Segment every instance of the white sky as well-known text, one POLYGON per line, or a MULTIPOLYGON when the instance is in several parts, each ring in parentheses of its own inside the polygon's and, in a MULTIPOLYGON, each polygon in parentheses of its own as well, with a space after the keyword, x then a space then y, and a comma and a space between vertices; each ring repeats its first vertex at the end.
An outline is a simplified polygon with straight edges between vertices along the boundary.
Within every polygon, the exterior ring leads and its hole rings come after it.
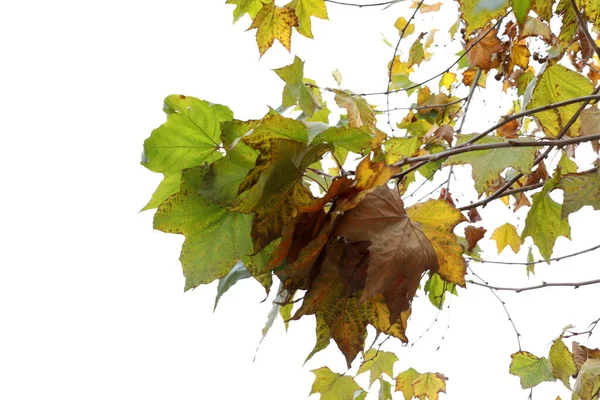
MULTIPOLYGON (((152 212, 138 213, 161 179, 138 164, 144 138, 165 120, 161 102, 168 94, 181 93, 228 105, 239 119, 258 118, 280 103, 282 83, 270 69, 288 65, 294 58, 278 44, 259 61, 253 32, 245 32, 249 19, 232 26, 232 7, 219 0, 119 1, 88 2, 55 0, 3 2, 0 6, 0 108, 2 191, 2 222, 0 256, 0 399, 306 399, 313 380, 312 370, 328 364, 336 372, 345 372, 343 358, 333 344, 303 367, 302 363, 314 344, 314 322, 308 318, 292 323, 287 335, 280 320, 276 322, 253 363, 253 358, 270 305, 257 282, 242 281, 222 298, 216 313, 212 313, 216 284, 185 293, 178 255, 183 238, 152 231, 152 212)), ((440 372, 449 377, 447 399, 527 399, 528 391, 521 391, 517 378, 508 374, 509 355, 517 349, 515 335, 497 299, 486 288, 470 287, 452 299, 450 311, 440 312, 439 321, 412 349, 390 340, 387 348, 399 352, 396 374, 411 366, 422 372, 440 372)), ((307 61, 304 74, 322 85, 334 86, 331 71, 338 68, 344 76, 344 86, 358 92, 385 89, 386 67, 392 51, 381 41, 381 33, 396 39, 395 18, 410 15, 405 4, 385 10, 353 9, 329 5, 331 22, 313 20, 314 42, 293 33, 293 52, 307 61)), ((577 289, 550 289, 519 294, 501 293, 522 336, 523 349, 545 356, 552 341, 568 323, 581 329, 598 316, 598 291, 594 286, 577 289)), ((597 278, 597 253, 548 266, 538 265, 536 278, 527 281, 524 266, 476 265, 477 271, 494 284, 519 286, 543 281, 574 281, 597 278)), ((560 238, 554 254, 560 255, 596 245, 598 215, 585 211, 571 216, 573 242, 560 238)), ((416 300, 408 334, 415 341, 437 314, 424 297, 416 300)), ((481 101, 475 101, 465 128, 479 131, 497 118, 481 101)), ((489 233, 513 216, 510 210, 488 207, 482 214, 489 233)), ((568 397, 560 383, 546 383, 534 391, 534 399, 554 399, 557 394, 568 397)), ((484 248, 486 258, 499 260, 493 242, 484 248)), ((451 5, 445 9, 449 25, 457 18, 451 5)), ((525 261, 525 252, 514 258, 507 249, 501 258, 525 261)), ((457 167, 461 182, 469 178, 457 167)), ((594 335, 589 346, 600 347, 594 335)), ((516 224, 522 230, 524 213, 516 224)))

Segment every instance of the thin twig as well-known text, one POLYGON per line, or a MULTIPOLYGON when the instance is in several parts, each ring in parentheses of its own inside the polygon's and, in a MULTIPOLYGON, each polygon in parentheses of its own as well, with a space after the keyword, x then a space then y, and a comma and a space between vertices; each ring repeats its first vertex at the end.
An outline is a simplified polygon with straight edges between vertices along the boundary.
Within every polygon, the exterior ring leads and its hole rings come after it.
POLYGON ((442 109, 462 102, 468 99, 465 97, 443 104, 433 104, 420 106, 398 107, 386 110, 380 111, 382 110, 376 110, 376 112, 387 113, 394 111, 409 110, 416 110, 432 108, 440 108, 442 109))
POLYGON ((393 0, 384 2, 369 4, 363 4, 349 3, 333 0, 324 0, 325 2, 335 4, 337 5, 350 6, 359 8, 368 7, 389 6, 401 2, 406 0, 393 0))
POLYGON ((597 245, 590 248, 579 251, 562 256, 551 258, 547 261, 542 259, 530 262, 506 262, 502 261, 486 260, 470 257, 467 260, 476 262, 492 264, 513 265, 523 265, 525 266, 534 264, 547 263, 554 261, 559 261, 573 257, 590 252, 595 250, 600 249, 600 245, 597 245))
POLYGON ((586 38, 598 56, 600 58, 600 49, 591 35, 588 28, 586 23, 583 18, 574 0, 570 0, 571 5, 575 13, 580 29, 586 37, 586 38))
POLYGON ((516 293, 520 293, 526 291, 533 290, 550 287, 572 287, 577 290, 579 287, 584 286, 596 284, 600 284, 600 279, 595 279, 593 280, 577 282, 558 282, 554 283, 542 282, 541 284, 527 287, 522 287, 518 288, 514 287, 504 287, 489 285, 490 284, 476 282, 472 280, 466 280, 466 282, 479 286, 485 287, 489 289, 504 291, 512 291, 516 293))

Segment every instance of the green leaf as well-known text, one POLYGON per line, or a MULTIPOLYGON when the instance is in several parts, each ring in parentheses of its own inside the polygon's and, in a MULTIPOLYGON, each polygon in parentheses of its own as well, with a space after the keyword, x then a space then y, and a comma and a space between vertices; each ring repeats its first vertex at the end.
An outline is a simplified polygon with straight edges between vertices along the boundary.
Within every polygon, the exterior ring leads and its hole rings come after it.
POLYGON ((600 173, 596 172, 588 172, 577 174, 569 174, 561 177, 556 187, 564 191, 564 199, 561 211, 561 219, 567 218, 570 214, 579 210, 585 206, 591 206, 596 210, 600 210, 600 173))
POLYGON ((420 146, 420 139, 416 136, 409 137, 397 137, 391 138, 385 142, 385 159, 387 164, 392 164, 397 162, 401 160, 406 157, 410 157, 414 155, 418 150, 420 146))
MULTIPOLYGON (((510 167, 514 168, 520 172, 526 174, 530 172, 534 162, 535 154, 539 147, 532 147, 516 146, 513 147, 474 151, 455 155, 450 157, 445 165, 466 164, 472 164, 472 173, 475 184, 475 188, 480 196, 497 180, 500 175, 506 168, 510 167)), ((479 144, 492 143, 498 143, 507 142, 504 138, 492 136, 487 136, 478 141, 479 144)), ((461 135, 458 143, 462 143, 474 137, 476 135, 461 135)))
POLYGON ((527 258, 527 264, 526 268, 527 276, 531 275, 535 275, 535 265, 533 256, 532 247, 529 247, 527 258))
POLYGON ((415 378, 412 383, 415 397, 423 398, 427 397, 430 400, 438 400, 439 392, 446 393, 446 382, 447 378, 443 375, 438 373, 424 373, 415 378))
POLYGON ((519 24, 523 24, 528 13, 531 8, 532 4, 532 0, 512 0, 512 4, 513 12, 515 15, 519 24))
POLYGON ((574 375, 579 371, 575 363, 573 355, 568 349, 560 337, 559 339, 555 340, 549 352, 549 360, 552 372, 555 377, 561 380, 568 389, 571 389, 569 379, 571 375, 574 375))
POLYGON ((379 379, 380 387, 378 395, 378 400, 393 400, 392 393, 392 384, 387 381, 381 378, 379 379))
POLYGON ((232 120, 233 114, 229 108, 194 98, 181 95, 172 95, 165 98, 164 109, 168 121, 152 132, 151 136, 144 141, 144 152, 145 160, 141 163, 151 171, 163 173, 164 179, 159 186, 148 203, 142 210, 155 208, 169 196, 177 192, 181 178, 181 173, 183 169, 201 165, 205 162, 211 162, 220 158, 221 154, 218 150, 221 144, 220 135, 220 123, 232 120))
POLYGON ((186 280, 185 289, 187 290, 223 277, 229 273, 232 265, 252 251, 252 244, 250 238, 251 216, 236 212, 231 212, 217 205, 210 203, 197 193, 207 169, 202 167, 194 167, 183 171, 180 191, 163 202, 159 207, 154 217, 154 228, 167 233, 176 233, 185 235, 185 241, 183 245, 180 258, 186 280))
POLYGON ((354 400, 356 391, 363 391, 361 387, 357 384, 351 376, 338 374, 333 372, 327 367, 323 367, 312 371, 315 375, 315 379, 310 394, 320 393, 321 397, 321 400, 354 400))
POLYGON ((393 364, 398 361, 398 357, 393 353, 372 348, 362 355, 364 360, 359 369, 357 375, 361 374, 368 371, 370 374, 369 387, 380 377, 384 374, 387 374, 391 379, 393 376, 393 364))
POLYGON ((549 192, 554 188, 556 179, 552 179, 545 184, 541 192, 537 193, 532 196, 532 205, 526 217, 525 226, 521 236, 522 243, 526 237, 531 236, 534 242, 539 249, 543 258, 548 262, 551 257, 553 248, 556 240, 560 235, 570 239, 570 226, 567 219, 561 219, 561 205, 550 198, 549 192))
POLYGON ((466 23, 466 35, 470 35, 475 30, 484 27, 494 19, 496 19, 504 14, 509 5, 509 0, 458 0, 460 5, 459 9, 461 12, 461 19, 466 23))
POLYGON ((323 316, 323 313, 319 311, 315 314, 316 316, 316 332, 317 340, 315 346, 311 352, 307 357, 304 363, 311 359, 315 354, 324 349, 328 346, 331 340, 331 333, 329 327, 326 322, 323 316))
POLYGON ((311 26, 311 16, 323 19, 328 19, 327 9, 324 0, 294 0, 286 6, 295 10, 299 23, 299 27, 297 27, 297 31, 304 36, 309 38, 313 38, 311 26))
MULTIPOLYGON (((589 95, 595 89, 589 79, 582 75, 558 64, 554 64, 546 68, 540 75, 533 91, 531 100, 527 106, 527 109, 531 109, 536 108, 578 97, 589 95)), ((579 102, 569 105, 537 113, 535 116, 541 127, 548 136, 555 137, 578 110, 581 105, 579 102)), ((567 135, 572 137, 579 136, 580 123, 578 119, 568 130, 567 135)))
POLYGON ((213 308, 213 312, 215 311, 219 301, 222 295, 226 292, 236 283, 240 280, 246 279, 252 276, 241 261, 238 261, 231 270, 226 276, 220 279, 217 288, 217 294, 215 299, 215 303, 213 308))
POLYGON ((333 144, 336 149, 341 148, 359 154, 363 154, 364 151, 369 149, 369 146, 374 136, 365 129, 346 127, 330 127, 314 137, 311 143, 315 144, 322 143, 328 143, 333 144))
POLYGON ((401 391, 403 394, 405 400, 412 400, 414 392, 412 382, 421 374, 411 367, 409 369, 401 373, 395 378, 396 384, 395 391, 401 391))
POLYGON ((529 352, 521 351, 511 355, 512 360, 509 369, 509 373, 520 378, 521 387, 524 389, 531 388, 545 381, 556 381, 556 379, 551 372, 549 362, 545 357, 539 358, 529 352))
POLYGON ((578 168, 576 163, 570 158, 564 150, 560 150, 562 154, 557 166, 560 170, 560 172, 559 170, 560 175, 564 175, 574 173, 576 173, 578 168))
POLYGON ((269 3, 273 1, 271 0, 227 0, 225 4, 232 4, 237 6, 233 12, 234 18, 234 22, 238 21, 244 14, 247 14, 253 19, 261 8, 263 3, 269 3))
POLYGON ((310 89, 304 83, 304 62, 300 58, 296 56, 293 63, 287 66, 274 70, 275 73, 286 83, 283 90, 282 103, 284 107, 289 107, 298 104, 307 117, 312 117, 316 109, 320 107, 319 102, 310 89))
POLYGON ((446 292, 456 295, 458 295, 455 284, 444 280, 437 274, 432 274, 425 284, 424 289, 425 293, 427 294, 430 301, 437 309, 442 309, 446 296, 446 292))

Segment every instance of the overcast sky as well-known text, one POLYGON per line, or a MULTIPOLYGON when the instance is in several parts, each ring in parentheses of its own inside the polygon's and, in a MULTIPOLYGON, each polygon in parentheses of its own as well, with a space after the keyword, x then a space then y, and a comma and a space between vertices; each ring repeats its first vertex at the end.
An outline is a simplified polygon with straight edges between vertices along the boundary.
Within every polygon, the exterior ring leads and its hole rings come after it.
MULTIPOLYGON (((394 41, 398 36, 393 24, 397 17, 410 15, 405 4, 384 10, 329 6, 331 22, 313 20, 314 42, 293 33, 293 55, 277 44, 260 61, 253 32, 244 32, 250 22, 247 18, 232 26, 232 7, 219 0, 119 1, 88 2, 55 0, 3 2, 0 8, 0 103, 2 211, 0 258, 0 399, 22 399, 306 399, 314 377, 310 370, 326 365, 338 372, 345 372, 345 364, 334 343, 303 367, 304 359, 314 345, 314 322, 309 317, 292 323, 286 335, 281 321, 277 321, 252 362, 270 304, 259 284, 246 279, 222 298, 216 313, 212 313, 216 284, 186 292, 178 258, 183 238, 151 230, 153 211, 138 213, 162 178, 139 165, 143 140, 165 120, 161 102, 169 94, 185 94, 230 106, 238 119, 260 118, 268 108, 280 106, 282 83, 271 70, 291 63, 295 54, 306 60, 306 75, 326 87, 335 85, 330 72, 337 68, 344 76, 343 85, 357 92, 384 90, 387 82, 386 69, 392 50, 383 43, 382 34, 394 41)), ((398 352, 395 374, 411 366, 422 372, 440 372, 449 377, 447 399, 526 399, 529 393, 520 389, 518 378, 507 374, 511 353, 518 350, 515 334, 499 302, 486 288, 470 287, 451 300, 451 307, 438 314, 423 296, 416 300, 407 335, 414 342, 437 317, 438 322, 411 348, 390 340, 385 347, 398 352)), ((582 329, 597 316, 597 287, 501 294, 522 336, 522 349, 546 356, 550 343, 568 323, 582 329)), ((528 280, 523 266, 472 265, 484 278, 498 285, 526 285, 543 281, 574 281, 597 278, 597 253, 550 265, 538 265, 536 277, 528 280)), ((573 242, 559 238, 555 254, 564 254, 596 245, 598 216, 585 210, 571 216, 573 242)), ((476 131, 495 121, 496 106, 477 97, 465 128, 476 131)), ((514 215, 504 207, 489 207, 482 213, 490 232, 514 215)), ((534 400, 567 396, 560 383, 546 383, 534 391, 534 400)), ((525 252, 513 257, 508 249, 498 257, 493 242, 483 250, 486 258, 525 261, 525 252)), ((459 168, 455 192, 461 194, 460 181, 470 185, 467 168, 459 168)), ((454 6, 441 9, 448 25, 457 19, 454 6)), ((396 105, 410 105, 398 96, 396 105)), ((600 346, 593 336, 590 347, 600 346)), ((367 384, 366 374, 358 382, 367 384)))

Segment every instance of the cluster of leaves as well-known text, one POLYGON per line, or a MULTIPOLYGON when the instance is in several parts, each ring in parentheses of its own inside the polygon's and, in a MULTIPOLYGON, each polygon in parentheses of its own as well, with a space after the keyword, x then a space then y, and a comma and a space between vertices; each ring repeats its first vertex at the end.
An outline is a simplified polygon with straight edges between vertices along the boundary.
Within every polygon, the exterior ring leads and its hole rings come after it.
MULTIPOLYGON (((315 314, 317 342, 307 360, 334 340, 349 365, 365 351, 361 372, 369 365, 392 377, 389 353, 364 349, 368 326, 407 343, 406 329, 414 296, 421 286, 435 307, 441 308, 448 293, 457 294, 457 287, 465 287, 466 257, 477 259, 477 243, 487 236, 477 209, 496 199, 514 210, 529 206, 522 233, 510 222, 496 228, 491 236, 500 252, 508 245, 516 254, 529 236, 545 260, 549 263, 558 236, 570 237, 569 215, 588 205, 600 210, 600 174, 595 166, 582 171, 575 159, 575 148, 588 141, 599 152, 600 112, 593 103, 600 98, 594 88, 600 77, 600 52, 587 27, 600 28, 600 9, 593 0, 458 0, 460 17, 448 34, 464 47, 453 64, 428 81, 416 84, 411 79, 414 68, 431 59, 436 30, 418 33, 412 19, 398 18, 399 40, 416 35, 406 62, 398 54, 390 61, 388 94, 405 93, 413 102, 411 109, 396 125, 400 132, 385 132, 377 126, 378 111, 362 96, 343 89, 320 88, 304 75, 304 62, 297 56, 291 64, 274 71, 285 83, 280 110, 271 110, 261 119, 245 121, 235 119, 230 108, 181 94, 167 97, 164 104, 167 120, 144 142, 144 166, 165 176, 145 209, 158 208, 154 218, 154 229, 186 236, 181 255, 186 290, 220 279, 218 298, 240 279, 253 277, 269 292, 275 275, 281 281, 271 322, 278 312, 288 321, 315 314), (462 134, 462 125, 476 88, 486 86, 486 77, 492 69, 506 94, 515 97, 510 110, 496 125, 472 134, 462 134), (457 207, 447 185, 433 198, 405 207, 402 197, 421 180, 430 180, 456 166, 470 164, 476 196, 467 206, 457 207), (334 127, 324 95, 329 95, 345 113, 334 127), (562 205, 550 196, 555 189, 564 192, 562 205), (455 235, 457 225, 466 223, 464 239, 455 235), (558 31, 550 24, 553 14, 561 23, 558 31), (557 155, 558 163, 547 162, 550 154, 557 155)), ((312 37, 311 16, 327 19, 325 0, 295 0, 282 7, 269 0, 227 0, 234 8, 235 21, 246 14, 251 18, 261 56, 277 39, 290 50, 292 27, 305 37, 312 37)), ((548 362, 524 352, 514 354, 510 372, 521 376, 523 388, 534 386, 540 380, 561 379, 583 369, 583 363, 573 371, 556 360, 566 358, 562 349, 548 362)), ((436 399, 439 392, 445 392, 445 377, 437 373, 420 374, 411 369, 394 378, 405 398, 436 399)), ((313 390, 326 398, 356 398, 359 388, 351 377, 324 368, 314 371, 317 377, 313 390)), ((412 15, 440 10, 442 3, 427 5, 419 0, 412 15)), ((391 398, 389 382, 381 379, 381 398, 391 398)), ((582 391, 575 391, 581 399, 592 399, 582 391)), ((372 370, 371 383, 380 377, 372 370)), ((340 86, 341 74, 333 74, 340 86)))

